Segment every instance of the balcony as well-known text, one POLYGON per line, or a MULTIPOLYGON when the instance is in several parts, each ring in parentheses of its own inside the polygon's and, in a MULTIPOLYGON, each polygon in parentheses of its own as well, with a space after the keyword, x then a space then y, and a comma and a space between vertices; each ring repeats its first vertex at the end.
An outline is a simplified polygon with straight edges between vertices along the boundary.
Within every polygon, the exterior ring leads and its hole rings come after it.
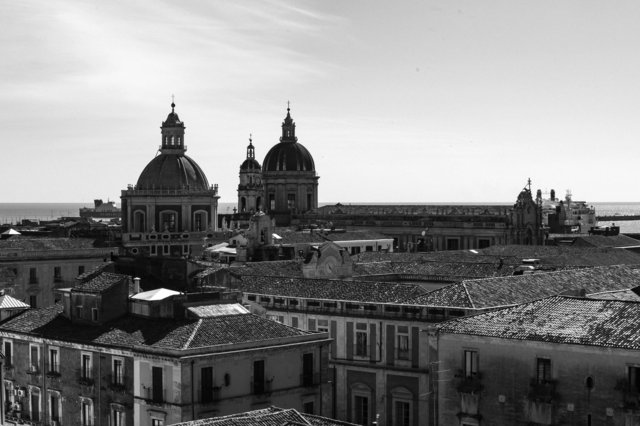
POLYGON ((143 385, 141 391, 141 397, 151 404, 160 405, 166 402, 166 389, 162 388, 147 387, 143 385))
POLYGON ((40 368, 36 365, 32 365, 29 365, 26 371, 27 374, 30 375, 40 375, 41 373, 40 368))
POLYGON ((115 375, 111 374, 107 376, 108 382, 108 386, 111 391, 122 393, 131 392, 131 386, 130 388, 131 383, 128 377, 121 375, 115 375))
POLYGON ((81 368, 81 369, 77 370, 77 376, 76 374, 78 384, 82 386, 93 386, 95 382, 91 372, 81 368))
POLYGON ((456 388, 459 393, 476 394, 481 392, 483 388, 482 377, 480 373, 478 373, 467 375, 463 372, 460 372, 458 376, 460 378, 456 388))
POLYGON ((545 403, 549 404, 558 399, 558 395, 556 392, 556 384, 557 384, 555 380, 539 380, 536 378, 530 380, 530 388, 527 397, 529 401, 540 403, 545 403))
POLYGON ((198 392, 198 399, 201 404, 207 404, 214 403, 220 400, 221 386, 212 386, 214 387, 201 389, 198 392))
POLYGON ((318 373, 310 373, 304 374, 304 373, 300 375, 300 382, 301 386, 306 387, 311 387, 316 386, 320 384, 320 374, 318 373))
POLYGON ((61 376, 60 371, 60 367, 59 363, 51 363, 46 365, 46 376, 50 378, 58 378, 61 376))
POLYGON ((272 391, 272 384, 273 378, 267 380, 261 381, 252 381, 250 385, 251 391, 252 394, 259 395, 270 394, 272 391))

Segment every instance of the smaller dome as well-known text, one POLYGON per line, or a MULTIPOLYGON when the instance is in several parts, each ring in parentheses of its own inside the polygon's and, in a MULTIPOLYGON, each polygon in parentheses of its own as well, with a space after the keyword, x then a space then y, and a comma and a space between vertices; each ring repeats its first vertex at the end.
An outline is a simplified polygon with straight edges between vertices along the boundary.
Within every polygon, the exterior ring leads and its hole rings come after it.
POLYGON ((261 170, 261 166, 258 161, 253 158, 247 158, 242 164, 240 167, 240 171, 255 171, 259 172, 261 170))

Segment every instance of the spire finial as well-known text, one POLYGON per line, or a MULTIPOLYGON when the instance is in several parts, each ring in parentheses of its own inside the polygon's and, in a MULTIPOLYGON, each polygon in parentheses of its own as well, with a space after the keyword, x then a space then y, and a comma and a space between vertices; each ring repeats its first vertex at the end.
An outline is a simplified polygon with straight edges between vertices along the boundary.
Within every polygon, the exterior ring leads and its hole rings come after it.
POLYGON ((288 99, 287 104, 287 110, 289 113, 290 109, 290 102, 288 99))
POLYGON ((249 138, 250 144, 252 144, 252 133, 250 133, 250 137, 249 138))
POLYGON ((175 99, 174 94, 171 95, 172 99, 172 103, 171 105, 172 109, 172 113, 174 112, 175 104, 175 99))

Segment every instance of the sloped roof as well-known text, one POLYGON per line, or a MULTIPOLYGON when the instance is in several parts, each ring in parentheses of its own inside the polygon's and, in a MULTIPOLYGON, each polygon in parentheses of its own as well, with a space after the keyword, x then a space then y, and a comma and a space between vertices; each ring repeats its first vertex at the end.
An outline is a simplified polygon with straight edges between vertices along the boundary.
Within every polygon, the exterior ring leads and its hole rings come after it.
POLYGON ((313 334, 253 314, 233 315, 191 319, 172 319, 125 316, 102 325, 90 325, 72 324, 70 320, 62 315, 62 306, 58 304, 47 308, 27 310, 0 325, 0 330, 24 334, 35 334, 41 337, 56 340, 62 340, 90 344, 141 349, 148 348, 178 351, 223 345, 255 342, 257 344, 275 339, 308 335, 313 334))
POLYGON ((620 249, 609 247, 596 247, 546 246, 505 245, 507 246, 491 246, 485 249, 479 250, 482 254, 488 255, 507 256, 514 256, 520 259, 531 258, 535 258, 540 259, 541 264, 548 265, 579 266, 596 266, 630 264, 640 264, 640 254, 620 249))
POLYGON ((49 238, 27 237, 23 236, 19 238, 12 238, 0 240, 0 250, 5 249, 20 249, 30 251, 62 250, 69 249, 94 248, 94 240, 86 238, 49 238))
POLYGON ((358 263, 354 265, 354 276, 360 275, 395 274, 410 274, 428 276, 435 276, 463 280, 461 279, 492 277, 497 276, 507 276, 512 275, 517 266, 504 264, 500 265, 499 262, 487 263, 457 262, 432 262, 382 262, 358 263))
POLYGON ((175 426, 278 426, 291 425, 314 426, 353 426, 354 424, 314 415, 300 413, 294 409, 284 409, 271 406, 270 408, 256 410, 225 416, 191 421, 175 424, 175 426))
POLYGON ((159 288, 157 289, 151 290, 144 292, 138 293, 132 296, 131 295, 131 299, 137 300, 150 301, 156 301, 163 300, 169 297, 181 294, 180 292, 164 288, 159 288))
POLYGON ((224 315, 237 315, 249 313, 249 311, 242 305, 237 303, 233 304, 222 304, 206 305, 186 308, 188 309, 186 310, 194 316, 201 318, 224 315))
POLYGON ((589 235, 587 236, 580 236, 579 239, 584 243, 596 247, 621 247, 638 246, 640 245, 640 241, 631 237, 624 235, 607 236, 603 235, 589 235))
POLYGON ((284 260, 282 261, 249 262, 241 266, 234 266, 229 269, 229 272, 236 276, 246 276, 250 275, 261 276, 272 276, 295 277, 303 277, 302 269, 298 260, 284 260))
POLYGON ((554 296, 505 309, 448 321, 440 324, 438 328, 441 333, 475 335, 517 340, 539 341, 564 344, 572 344, 640 350, 640 303, 627 301, 586 299, 563 296, 554 296))
POLYGON ((109 272, 102 272, 87 280, 76 285, 72 289, 72 291, 76 291, 96 293, 100 293, 129 278, 128 276, 109 272))
POLYGON ((425 292, 419 285, 382 282, 360 281, 351 281, 320 279, 287 278, 275 277, 243 276, 241 283, 236 284, 243 292, 275 296, 330 300, 351 301, 375 303, 403 303, 412 299, 425 292))
POLYGON ((416 298, 412 302, 417 304, 435 306, 470 308, 482 309, 519 304, 573 290, 585 290, 587 294, 605 291, 626 289, 637 286, 640 282, 640 270, 637 266, 620 265, 616 266, 608 266, 523 275, 472 280, 467 280, 438 289, 416 298))
POLYGON ((9 295, 2 295, 0 298, 0 309, 19 309, 23 308, 26 309, 31 307, 29 305, 14 298, 9 295))

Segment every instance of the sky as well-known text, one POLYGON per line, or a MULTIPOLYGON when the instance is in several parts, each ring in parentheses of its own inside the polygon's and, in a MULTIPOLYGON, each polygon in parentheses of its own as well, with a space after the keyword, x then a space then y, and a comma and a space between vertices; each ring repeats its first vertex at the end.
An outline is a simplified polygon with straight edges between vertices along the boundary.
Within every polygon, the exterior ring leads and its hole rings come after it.
POLYGON ((176 111, 186 126, 187 154, 199 164, 211 184, 218 183, 221 202, 237 202, 238 168, 244 159, 250 133, 259 162, 279 138, 289 100, 299 142, 313 154, 319 181, 319 202, 513 202, 530 177, 533 189, 554 190, 562 197, 569 188, 574 199, 591 202, 638 201, 634 174, 640 154, 640 1, 624 0, 613 2, 585 0, 399 0, 304 0, 172 1, 23 0, 5 3, 0 18, 0 129, 3 138, 0 168, 0 202, 85 202, 99 198, 119 201, 120 191, 135 182, 160 145, 160 128, 175 94, 176 111))

